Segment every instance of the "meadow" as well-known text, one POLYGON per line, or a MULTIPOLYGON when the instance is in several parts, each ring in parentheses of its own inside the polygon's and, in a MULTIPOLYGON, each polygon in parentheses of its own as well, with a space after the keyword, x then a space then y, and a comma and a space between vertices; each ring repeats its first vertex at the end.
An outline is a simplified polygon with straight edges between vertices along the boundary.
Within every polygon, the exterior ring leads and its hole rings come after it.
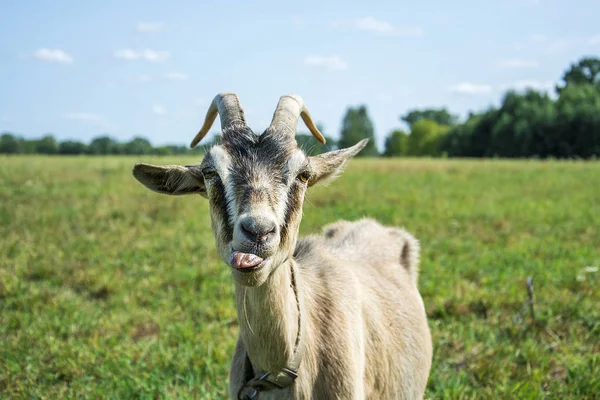
MULTIPOLYGON (((228 369, 238 330, 230 271, 218 258, 209 224, 208 203, 199 196, 170 197, 149 192, 131 177, 131 168, 137 160, 161 164, 190 164, 197 160, 187 157, 69 157, 15 156, 0 159, 0 398, 55 399, 63 398, 154 399, 181 398, 212 399, 226 398, 228 369)), ((328 186, 312 188, 305 202, 301 233, 317 232, 322 225, 340 219, 375 218, 386 224, 403 226, 420 240, 422 251, 420 288, 426 306, 434 343, 434 360, 426 397, 431 399, 600 398, 600 162, 412 159, 353 159, 343 176, 328 186), (534 317, 527 304, 526 278, 534 278, 534 317)))

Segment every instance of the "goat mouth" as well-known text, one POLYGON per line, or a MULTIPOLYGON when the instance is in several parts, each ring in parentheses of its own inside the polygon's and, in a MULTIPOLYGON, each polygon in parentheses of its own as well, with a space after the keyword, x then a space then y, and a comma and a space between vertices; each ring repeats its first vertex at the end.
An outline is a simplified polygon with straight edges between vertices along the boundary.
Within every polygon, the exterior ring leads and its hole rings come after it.
POLYGON ((268 260, 251 253, 245 253, 238 251, 234 251, 231 255, 229 259, 229 263, 232 268, 238 271, 246 273, 256 271, 262 268, 268 261, 268 260))

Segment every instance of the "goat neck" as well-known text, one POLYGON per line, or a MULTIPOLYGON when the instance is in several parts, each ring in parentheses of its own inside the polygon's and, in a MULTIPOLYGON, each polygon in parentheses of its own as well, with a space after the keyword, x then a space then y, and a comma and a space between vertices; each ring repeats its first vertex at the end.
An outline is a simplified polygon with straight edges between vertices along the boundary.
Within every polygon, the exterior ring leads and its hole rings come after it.
POLYGON ((297 265, 293 259, 289 259, 276 268, 262 285, 255 287, 249 287, 236 283, 236 303, 241 335, 247 352, 255 371, 274 372, 288 366, 294 357, 296 348, 300 333, 300 318, 305 309, 302 299, 300 276, 297 265))

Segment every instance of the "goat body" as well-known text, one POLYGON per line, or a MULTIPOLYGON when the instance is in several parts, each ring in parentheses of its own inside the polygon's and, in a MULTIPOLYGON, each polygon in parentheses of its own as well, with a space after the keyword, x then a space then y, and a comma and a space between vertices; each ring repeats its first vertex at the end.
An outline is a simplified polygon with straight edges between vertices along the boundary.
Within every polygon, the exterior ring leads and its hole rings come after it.
POLYGON ((300 312, 306 315, 306 348, 295 384, 285 389, 260 393, 260 399, 419 399, 423 397, 431 365, 432 345, 423 303, 417 288, 419 244, 410 234, 401 229, 385 227, 369 218, 354 222, 342 221, 325 226, 322 235, 299 238, 292 260, 287 265, 279 267, 262 286, 255 288, 236 286, 237 307, 240 324, 240 332, 230 371, 230 390, 233 399, 245 382, 246 370, 245 361, 248 353, 256 371, 273 371, 283 368, 291 355, 298 330, 296 305, 291 284, 291 267, 297 271, 296 284, 304 299, 304 305, 300 312))

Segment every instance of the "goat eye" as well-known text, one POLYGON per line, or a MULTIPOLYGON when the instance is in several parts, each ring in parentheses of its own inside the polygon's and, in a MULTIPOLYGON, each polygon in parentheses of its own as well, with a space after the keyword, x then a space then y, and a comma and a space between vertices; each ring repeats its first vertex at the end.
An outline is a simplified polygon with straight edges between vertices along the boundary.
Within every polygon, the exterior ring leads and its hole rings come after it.
POLYGON ((216 176, 217 175, 216 171, 212 168, 206 168, 202 170, 202 173, 204 177, 204 179, 210 179, 216 176))
POLYGON ((303 183, 305 183, 309 180, 310 176, 311 175, 307 172, 303 172, 297 176, 297 179, 303 183))

